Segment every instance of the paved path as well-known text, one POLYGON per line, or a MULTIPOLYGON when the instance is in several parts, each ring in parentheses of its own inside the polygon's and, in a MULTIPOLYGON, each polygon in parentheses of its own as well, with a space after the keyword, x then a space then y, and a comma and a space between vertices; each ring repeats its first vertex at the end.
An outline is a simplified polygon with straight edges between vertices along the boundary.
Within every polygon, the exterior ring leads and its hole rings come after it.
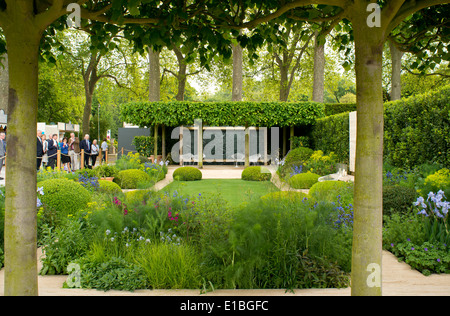
MULTIPOLYGON (((114 291, 105 292, 96 290, 64 289, 61 287, 68 276, 39 276, 39 295, 44 296, 197 296, 202 295, 211 296, 349 296, 351 292, 350 288, 340 289, 317 289, 295 290, 294 293, 283 290, 218 290, 204 294, 200 294, 200 290, 139 290, 134 292, 114 291)), ((434 275, 427 277, 416 271, 411 269, 407 264, 398 262, 395 256, 386 251, 383 251, 382 274, 382 285, 383 295, 390 296, 450 296, 450 275, 434 275)), ((203 175, 203 179, 212 179, 216 178, 231 179, 235 178, 239 180, 243 167, 226 167, 228 168, 207 166, 202 171, 203 175)), ((166 179, 162 180, 155 187, 159 189, 162 188, 173 180, 172 175, 176 167, 170 167, 166 179)), ((0 272, 0 296, 4 296, 4 268, 0 272)))

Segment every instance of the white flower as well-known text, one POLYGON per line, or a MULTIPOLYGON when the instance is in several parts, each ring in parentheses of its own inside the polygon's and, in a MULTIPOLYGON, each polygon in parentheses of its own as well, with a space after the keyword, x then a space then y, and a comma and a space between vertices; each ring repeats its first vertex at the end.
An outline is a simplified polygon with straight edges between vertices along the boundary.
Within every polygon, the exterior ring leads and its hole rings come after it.
POLYGON ((109 230, 110 229, 106 230, 106 235, 108 235, 112 232, 109 230))

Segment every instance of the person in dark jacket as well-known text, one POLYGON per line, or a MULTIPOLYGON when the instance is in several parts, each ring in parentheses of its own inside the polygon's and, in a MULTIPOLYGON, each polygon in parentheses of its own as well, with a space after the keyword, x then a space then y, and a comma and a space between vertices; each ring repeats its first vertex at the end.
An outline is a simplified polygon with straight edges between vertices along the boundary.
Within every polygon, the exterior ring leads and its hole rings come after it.
POLYGON ((42 137, 42 131, 38 130, 37 133, 37 170, 39 170, 42 162, 42 158, 44 154, 43 144, 42 137))
POLYGON ((84 166, 85 168, 89 168, 89 164, 91 151, 91 143, 89 139, 90 138, 88 134, 86 134, 84 138, 80 143, 80 150, 84 150, 84 166))
POLYGON ((48 149, 47 153, 48 157, 48 165, 53 169, 54 169, 56 164, 57 158, 58 143, 57 140, 58 135, 57 134, 53 134, 52 138, 47 140, 48 145, 48 149))

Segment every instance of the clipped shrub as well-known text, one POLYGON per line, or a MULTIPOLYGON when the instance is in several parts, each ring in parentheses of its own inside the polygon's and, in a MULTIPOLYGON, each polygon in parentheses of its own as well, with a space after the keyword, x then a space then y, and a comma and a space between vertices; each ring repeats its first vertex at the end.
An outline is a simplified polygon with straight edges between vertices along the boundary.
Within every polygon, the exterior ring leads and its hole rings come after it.
POLYGON ((325 181, 321 182, 317 182, 310 188, 309 195, 318 201, 337 202, 337 196, 340 195, 341 199, 341 203, 344 205, 353 204, 353 182, 333 181, 325 181))
POLYGON ((119 172, 113 181, 119 185, 122 189, 136 189, 139 183, 142 183, 147 182, 151 180, 150 176, 145 172, 141 170, 133 169, 126 169, 128 170, 123 170, 119 172))
POLYGON ((412 207, 413 203, 416 199, 417 192, 412 188, 407 187, 398 185, 389 185, 383 187, 383 215, 390 215, 395 212, 404 214, 408 212, 412 207))
POLYGON ((313 150, 309 148, 305 147, 299 147, 289 151, 289 152, 284 159, 284 164, 281 169, 280 172, 282 177, 284 177, 290 174, 295 166, 301 166, 308 161, 308 160, 313 153, 313 150))
POLYGON ((176 169, 173 174, 173 178, 176 180, 183 181, 192 181, 201 180, 202 178, 202 174, 200 170, 194 167, 181 167, 177 169, 176 169))
POLYGON ((91 195, 88 190, 83 187, 80 183, 65 179, 50 179, 39 182, 37 186, 38 188, 43 187, 44 195, 40 195, 38 196, 44 206, 49 207, 58 213, 66 215, 70 214, 74 214, 78 211, 86 207, 91 200, 91 195))
POLYGON ((151 190, 136 190, 132 191, 129 191, 125 193, 125 203, 130 204, 143 203, 143 201, 147 201, 152 195, 153 191, 151 190))
POLYGON ((310 172, 306 172, 308 173, 303 173, 295 175, 291 178, 289 180, 289 184, 292 188, 297 189, 308 189, 312 187, 315 183, 317 183, 320 176, 316 174, 310 172))
POLYGON ((243 180, 252 181, 270 181, 271 177, 271 173, 267 168, 259 166, 252 166, 244 169, 241 175, 241 179, 243 180))
POLYGON ((111 181, 103 180, 98 180, 99 186, 99 187, 98 191, 104 193, 110 194, 114 194, 114 195, 118 194, 122 191, 119 185, 118 184, 111 181))

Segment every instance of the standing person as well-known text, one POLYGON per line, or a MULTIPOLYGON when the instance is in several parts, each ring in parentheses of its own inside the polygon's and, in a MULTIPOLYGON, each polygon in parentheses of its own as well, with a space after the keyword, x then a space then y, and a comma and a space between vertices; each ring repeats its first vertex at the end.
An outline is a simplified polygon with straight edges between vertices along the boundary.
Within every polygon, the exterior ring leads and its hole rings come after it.
MULTIPOLYGON (((0 135, 0 172, 1 172, 4 162, 6 154, 6 143, 5 139, 6 135, 4 132, 1 132, 0 135)), ((4 180, 4 178, 2 177, 0 177, 0 180, 4 180)))
POLYGON ((42 134, 43 152, 42 162, 44 169, 45 169, 48 164, 48 157, 47 153, 48 149, 48 142, 46 140, 46 135, 44 134, 42 134))
POLYGON ((79 157, 80 149, 80 142, 78 137, 75 137, 75 133, 71 133, 68 142, 69 150, 69 154, 71 162, 71 169, 74 171, 80 169, 80 161, 79 157))
POLYGON ((42 157, 44 154, 43 147, 42 135, 42 131, 38 130, 37 133, 37 162, 36 167, 37 165, 37 170, 39 170, 42 162, 42 157))
POLYGON ((84 138, 80 143, 80 150, 84 150, 84 166, 85 168, 89 168, 89 164, 91 149, 91 144, 89 140, 89 136, 87 133, 84 138))
POLYGON ((92 168, 95 167, 96 161, 99 154, 99 147, 95 138, 92 143, 91 150, 91 154, 92 168))
POLYGON ((48 152, 47 150, 48 158, 48 165, 53 169, 54 169, 56 164, 57 158, 58 143, 57 140, 58 135, 57 134, 53 134, 52 138, 47 140, 48 146, 48 152))
POLYGON ((70 167, 69 147, 69 146, 67 142, 67 138, 65 136, 60 144, 61 154, 61 163, 63 164, 64 168, 65 171, 71 172, 70 167))
POLYGON ((104 160, 106 163, 106 157, 108 149, 108 146, 106 138, 104 139, 103 140, 103 141, 101 145, 102 155, 102 159, 101 164, 104 160))

